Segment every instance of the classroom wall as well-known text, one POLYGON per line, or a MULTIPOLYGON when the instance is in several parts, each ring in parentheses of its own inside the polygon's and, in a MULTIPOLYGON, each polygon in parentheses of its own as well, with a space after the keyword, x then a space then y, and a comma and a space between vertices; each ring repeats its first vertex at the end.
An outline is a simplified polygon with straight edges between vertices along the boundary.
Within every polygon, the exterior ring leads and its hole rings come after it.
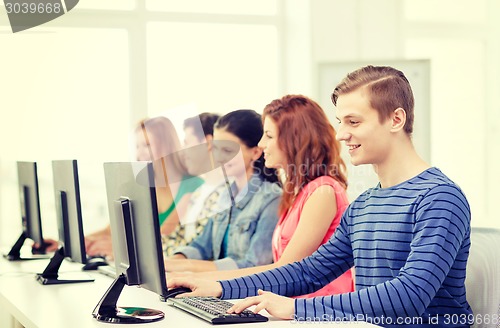
POLYGON ((496 14, 500 9, 500 2, 492 0, 470 1, 441 0, 437 1, 361 0, 348 1, 336 0, 313 0, 311 4, 311 23, 312 57, 315 67, 322 63, 411 59, 429 59, 431 64, 430 77, 430 133, 431 137, 430 152, 430 163, 440 168, 459 184, 466 194, 471 205, 473 226, 491 226, 500 227, 495 205, 500 177, 497 167, 500 151, 500 95, 497 91, 500 87, 500 23, 496 14))
POLYGON ((36 28, 13 34, 2 2, 0 5, 0 45, 2 49, 0 64, 0 109, 2 116, 0 134, 0 245, 12 245, 21 232, 16 169, 16 160, 38 162, 42 219, 45 236, 57 238, 51 164, 55 159, 78 159, 79 168, 84 230, 90 232, 106 225, 108 218, 102 162, 135 160, 132 132, 139 119, 165 114, 179 127, 183 119, 203 111, 225 113, 238 108, 253 108, 260 112, 266 103, 282 94, 284 53, 280 44, 283 32, 280 0, 233 1, 221 0, 209 2, 196 0, 178 1, 135 0, 119 1, 84 0, 67 14, 36 28))
MULTIPOLYGON (((0 41, 1 47, 0 112, 2 116, 0 134, 0 245, 10 245, 20 232, 15 160, 40 160, 45 200, 42 205, 50 236, 56 234, 51 185, 50 160, 76 158, 82 161, 82 196, 89 230, 106 224, 107 209, 103 198, 102 161, 132 159, 129 142, 131 128, 141 117, 161 114, 167 109, 188 104, 191 97, 198 102, 199 109, 224 113, 237 107, 260 109, 269 101, 286 93, 301 93, 319 98, 318 76, 321 65, 341 62, 422 59, 430 60, 430 163, 439 167, 461 186, 471 202, 474 226, 500 226, 495 207, 500 174, 496 167, 500 154, 500 62, 500 22, 494 14, 500 12, 500 2, 493 0, 309 0, 256 1, 254 5, 266 9, 249 13, 249 7, 229 8, 229 14, 198 13, 185 12, 150 11, 163 5, 161 1, 125 1, 121 2, 86 0, 70 13, 41 27, 15 35, 11 34, 7 17, 0 12, 0 41), (177 78, 184 72, 185 79, 177 78), (147 8, 144 3, 154 4, 147 8)), ((324 102, 325 109, 334 122, 334 106, 324 102)))

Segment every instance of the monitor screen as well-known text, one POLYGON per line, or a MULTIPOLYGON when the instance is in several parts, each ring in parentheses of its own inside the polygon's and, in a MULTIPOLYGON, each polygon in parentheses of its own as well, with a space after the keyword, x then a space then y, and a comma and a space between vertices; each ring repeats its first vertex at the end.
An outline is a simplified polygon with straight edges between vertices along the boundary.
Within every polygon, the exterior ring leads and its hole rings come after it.
POLYGON ((52 162, 54 190, 57 222, 59 234, 59 247, 43 272, 36 275, 37 281, 44 285, 61 284, 83 282, 90 282, 95 280, 87 276, 85 277, 67 277, 63 280, 59 275, 59 269, 65 257, 72 261, 84 264, 87 262, 84 239, 82 220, 82 216, 77 165, 77 160, 60 160, 52 162))
POLYGON ((22 229, 22 233, 13 246, 10 251, 5 257, 11 261, 39 259, 47 258, 48 256, 40 254, 45 254, 45 244, 43 239, 41 217, 39 194, 37 171, 37 166, 36 162, 17 162, 18 182, 22 229), (21 257, 21 250, 26 239, 31 239, 39 246, 31 248, 34 255, 25 256, 21 257))
POLYGON ((164 315, 161 311, 136 307, 117 307, 116 303, 122 289, 125 285, 132 286, 137 285, 159 295, 161 299, 165 298, 167 291, 157 206, 153 168, 151 162, 124 162, 122 163, 104 163, 104 168, 107 197, 116 273, 116 279, 101 300, 94 310, 93 315, 97 320, 105 322, 115 322, 132 323, 149 322, 163 319, 164 315))
POLYGON ((26 235, 26 238, 30 238, 36 243, 42 245, 43 241, 40 206, 39 193, 37 170, 37 166, 36 162, 17 162, 18 178, 19 194, 21 213, 23 231, 26 235))
POLYGON ((59 242, 64 251, 64 256, 75 262, 85 264, 87 260, 86 257, 82 218, 82 213, 80 195, 78 171, 76 160, 60 160, 52 162, 53 178, 57 223, 59 234, 59 242))

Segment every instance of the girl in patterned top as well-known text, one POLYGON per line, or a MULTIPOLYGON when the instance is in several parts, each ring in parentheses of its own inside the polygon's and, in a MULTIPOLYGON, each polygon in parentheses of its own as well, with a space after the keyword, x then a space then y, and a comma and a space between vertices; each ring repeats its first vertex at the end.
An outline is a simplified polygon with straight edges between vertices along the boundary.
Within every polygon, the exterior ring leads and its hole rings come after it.
MULTIPOLYGON (((234 278, 271 269, 300 260, 314 252, 332 236, 348 203, 346 188, 345 165, 340 156, 340 144, 335 138, 335 131, 329 123, 325 113, 316 102, 302 95, 287 95, 279 99, 274 100, 264 108, 263 115, 264 132, 259 145, 263 149, 266 167, 275 168, 282 172, 284 192, 280 205, 280 218, 274 230, 272 248, 274 262, 270 264, 222 272, 204 273, 202 277, 217 280, 234 278)), ((308 297, 335 294, 352 291, 354 287, 350 269, 334 281, 315 292, 301 296, 308 297)))
MULTIPOLYGON (((162 235, 169 235, 178 224, 179 218, 186 210, 190 195, 204 182, 200 177, 189 175, 183 161, 179 156, 180 144, 174 125, 167 117, 160 116, 139 121, 135 129, 136 153, 136 161, 152 161, 155 174, 155 187, 156 191, 160 226, 162 235)), ((110 226, 109 225, 103 229, 86 236, 85 241, 87 254, 91 256, 103 255, 109 258, 113 257, 110 226)))

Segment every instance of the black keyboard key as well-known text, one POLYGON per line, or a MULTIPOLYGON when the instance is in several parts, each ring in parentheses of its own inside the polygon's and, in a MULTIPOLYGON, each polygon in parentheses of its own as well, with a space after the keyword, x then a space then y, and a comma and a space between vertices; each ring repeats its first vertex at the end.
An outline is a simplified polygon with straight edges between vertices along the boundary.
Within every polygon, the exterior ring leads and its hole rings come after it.
POLYGON ((170 304, 198 317, 215 324, 241 323, 252 322, 264 322, 268 321, 268 318, 259 314, 256 314, 249 310, 245 310, 238 314, 228 314, 227 311, 233 304, 233 303, 213 297, 187 297, 185 298, 170 298, 169 300, 170 304))

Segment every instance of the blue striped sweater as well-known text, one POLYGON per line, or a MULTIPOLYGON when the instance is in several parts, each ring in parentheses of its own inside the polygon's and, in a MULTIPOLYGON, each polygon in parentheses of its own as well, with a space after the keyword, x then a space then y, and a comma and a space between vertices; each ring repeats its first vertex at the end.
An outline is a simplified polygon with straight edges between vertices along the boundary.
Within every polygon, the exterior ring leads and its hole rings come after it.
POLYGON ((307 294, 319 289, 353 266, 356 274, 356 291, 344 294, 295 300, 295 320, 317 321, 322 320, 362 320, 385 326, 400 324, 422 326, 468 326, 472 311, 466 300, 464 281, 470 244, 470 208, 462 191, 437 168, 431 168, 409 180, 389 188, 371 188, 358 197, 346 210, 340 224, 332 238, 309 257, 297 262, 265 272, 231 280, 221 281, 223 289, 222 298, 233 299, 256 295, 258 288, 286 296, 293 296, 307 294))

